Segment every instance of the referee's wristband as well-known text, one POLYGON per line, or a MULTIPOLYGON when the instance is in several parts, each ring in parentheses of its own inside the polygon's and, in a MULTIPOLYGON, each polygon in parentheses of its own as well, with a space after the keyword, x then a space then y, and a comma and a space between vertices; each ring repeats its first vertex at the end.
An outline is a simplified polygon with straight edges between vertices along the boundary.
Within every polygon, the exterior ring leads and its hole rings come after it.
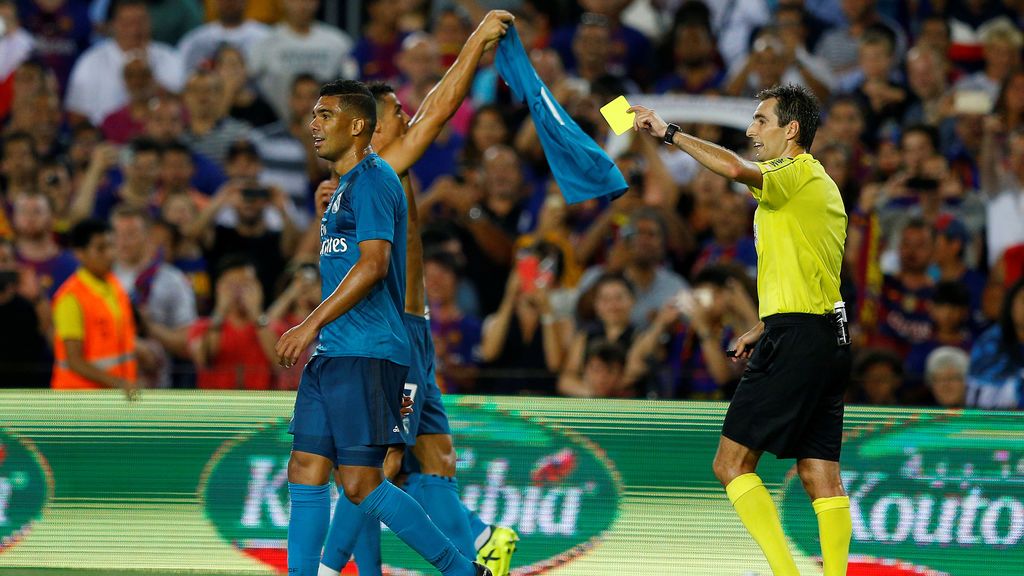
POLYGON ((663 142, 668 145, 674 145, 674 137, 676 133, 680 131, 681 127, 673 123, 668 123, 665 134, 663 138, 663 142))

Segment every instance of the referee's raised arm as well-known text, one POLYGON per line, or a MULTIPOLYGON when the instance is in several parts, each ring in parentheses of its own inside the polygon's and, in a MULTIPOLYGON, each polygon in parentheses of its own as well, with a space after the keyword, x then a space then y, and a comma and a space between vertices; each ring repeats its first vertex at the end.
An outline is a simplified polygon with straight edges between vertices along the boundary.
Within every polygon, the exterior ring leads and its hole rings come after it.
MULTIPOLYGON (((682 132, 678 125, 666 123, 654 110, 638 105, 628 109, 634 113, 634 130, 645 131, 667 144, 673 145, 690 155, 701 164, 717 174, 751 187, 761 188, 763 184, 762 173, 757 164, 743 158, 734 152, 723 147, 682 132)), ((756 115, 752 124, 758 122, 756 115)))

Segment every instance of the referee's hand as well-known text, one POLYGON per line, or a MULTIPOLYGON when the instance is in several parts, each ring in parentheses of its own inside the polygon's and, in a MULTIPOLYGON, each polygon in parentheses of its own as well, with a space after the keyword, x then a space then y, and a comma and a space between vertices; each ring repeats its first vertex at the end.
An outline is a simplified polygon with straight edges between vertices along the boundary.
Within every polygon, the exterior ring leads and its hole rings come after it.
POLYGON ((635 113, 634 120, 634 129, 637 131, 645 131, 660 140, 664 139, 668 124, 653 110, 642 106, 636 105, 629 108, 626 112, 631 112, 635 113))
POLYGON ((764 322, 759 322, 753 328, 738 338, 735 345, 735 355, 732 362, 736 362, 742 359, 749 359, 757 342, 763 334, 764 330, 764 322))

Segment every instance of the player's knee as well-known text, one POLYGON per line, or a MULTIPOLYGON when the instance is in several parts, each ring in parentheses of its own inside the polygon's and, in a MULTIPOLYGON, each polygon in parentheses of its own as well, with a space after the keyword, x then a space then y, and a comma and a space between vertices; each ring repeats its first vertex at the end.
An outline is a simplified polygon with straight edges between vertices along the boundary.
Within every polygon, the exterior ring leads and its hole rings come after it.
POLYGON ((312 485, 322 485, 328 481, 330 474, 329 465, 326 467, 312 455, 300 453, 292 452, 288 465, 288 481, 292 483, 312 485))
POLYGON ((368 496, 372 489, 367 486, 359 479, 353 479, 343 478, 341 488, 346 498, 353 504, 357 506, 368 496))
POLYGON ((422 447, 416 452, 421 465, 421 471, 426 474, 448 477, 455 477, 457 456, 450 438, 436 441, 424 442, 422 447))
POLYGON ((838 474, 816 467, 798 465, 798 474, 802 484, 807 494, 813 499, 824 497, 836 496, 844 494, 841 479, 838 474))
POLYGON ((723 486, 727 486, 731 481, 743 473, 738 466, 734 463, 720 457, 716 457, 713 462, 712 466, 712 470, 716 478, 723 486))

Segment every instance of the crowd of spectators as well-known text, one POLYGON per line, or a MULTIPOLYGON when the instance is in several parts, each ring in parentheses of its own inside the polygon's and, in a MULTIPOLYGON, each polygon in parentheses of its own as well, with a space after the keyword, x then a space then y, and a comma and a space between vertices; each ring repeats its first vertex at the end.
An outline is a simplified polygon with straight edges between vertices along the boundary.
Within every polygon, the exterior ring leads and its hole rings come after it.
MULTIPOLYGON (((758 319, 752 196, 677 151, 640 136, 616 148, 598 109, 620 93, 748 98, 776 83, 804 84, 822 101, 823 123, 811 150, 842 190, 849 221, 842 289, 858 354, 848 397, 869 404, 1024 409, 1024 3, 1014 0, 661 0, 365 0, 353 35, 324 20, 320 0, 0 0, 0 387, 71 385, 99 369, 101 385, 135 388, 295 389, 301 367, 283 370, 274 363, 273 342, 319 303, 317 189, 333 189, 332 176, 314 155, 307 123, 321 83, 339 77, 390 82, 410 116, 452 62, 487 8, 509 8, 540 78, 586 132, 611 151, 631 187, 620 199, 567 205, 554 181, 527 109, 517 106, 486 55, 469 97, 412 172, 417 188, 438 379, 446 392, 633 398, 728 399, 744 368, 723 352, 758 319), (116 340, 97 352, 88 331, 116 340)), ((748 153, 742 130, 690 122, 684 130, 748 153)))

